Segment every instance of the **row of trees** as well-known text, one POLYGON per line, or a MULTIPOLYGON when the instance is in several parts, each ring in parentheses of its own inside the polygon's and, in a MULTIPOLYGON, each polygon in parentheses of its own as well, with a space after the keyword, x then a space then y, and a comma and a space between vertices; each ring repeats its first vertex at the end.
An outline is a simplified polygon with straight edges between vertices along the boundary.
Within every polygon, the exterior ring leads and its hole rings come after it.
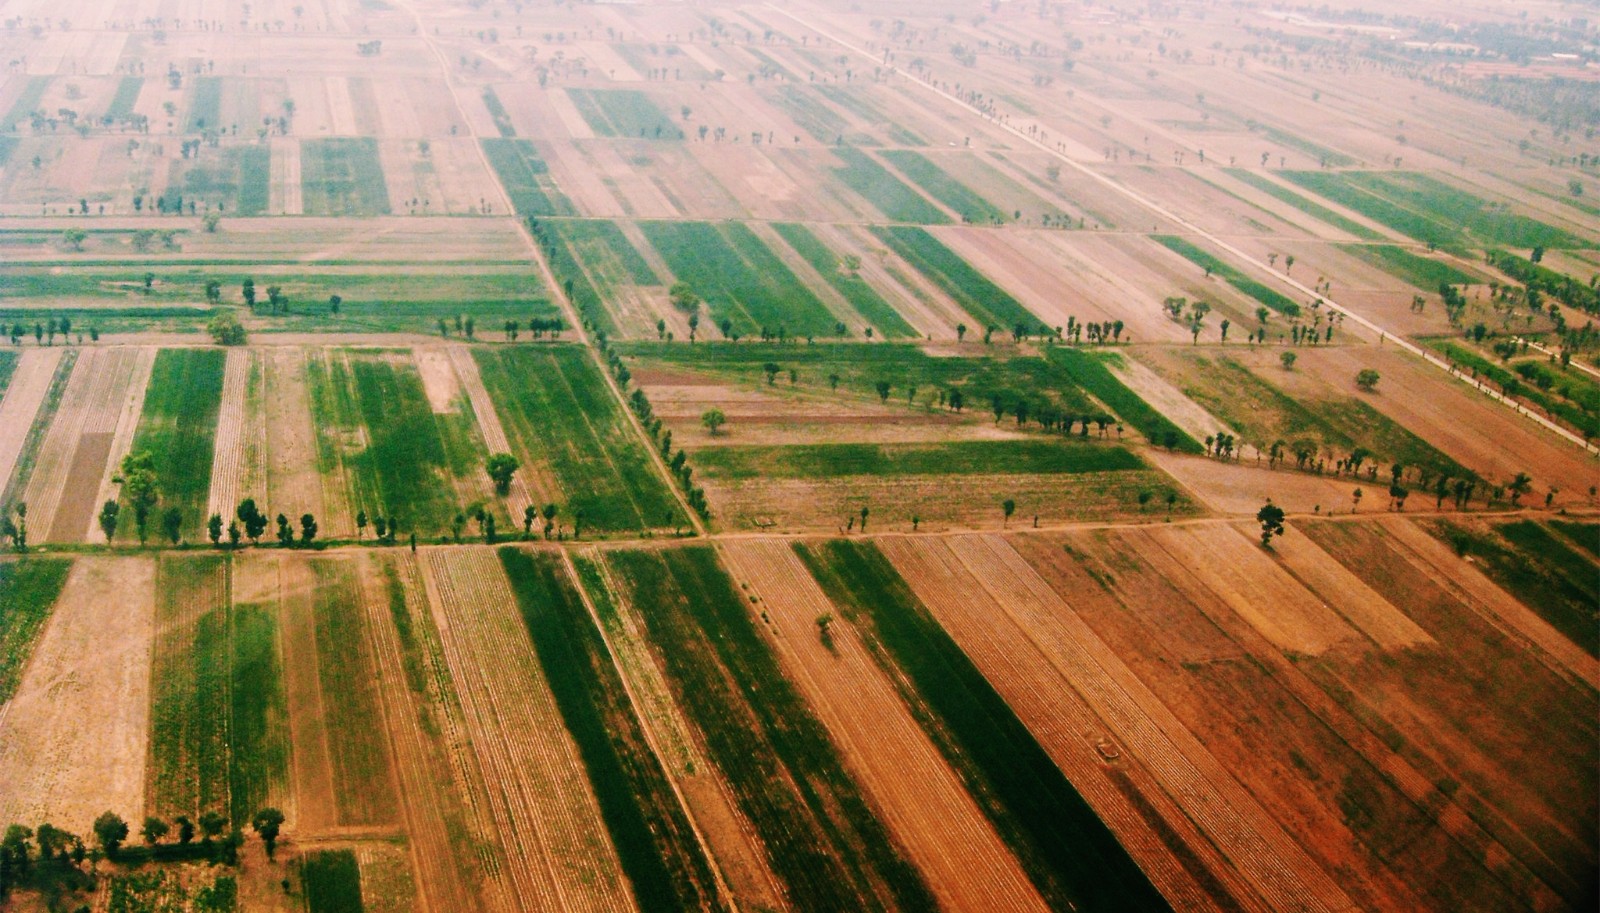
MULTIPOLYGON (((36 321, 31 328, 21 321, 8 325, 0 322, 0 332, 7 336, 13 346, 20 346, 23 338, 32 335, 38 345, 54 346, 57 335, 67 337, 69 343, 73 328, 73 324, 70 317, 64 315, 59 317, 51 317, 45 322, 36 321)), ((86 329, 90 341, 99 342, 100 330, 92 325, 86 329)), ((81 327, 77 334, 77 341, 81 344, 84 340, 84 331, 81 327)))

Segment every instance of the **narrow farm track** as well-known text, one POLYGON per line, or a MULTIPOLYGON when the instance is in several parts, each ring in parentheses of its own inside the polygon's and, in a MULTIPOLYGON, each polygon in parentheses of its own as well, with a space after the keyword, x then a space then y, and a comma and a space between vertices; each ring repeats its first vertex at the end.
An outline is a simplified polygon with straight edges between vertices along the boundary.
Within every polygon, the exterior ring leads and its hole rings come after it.
POLYGON ((636 909, 601 821, 599 809, 520 619, 516 616, 515 602, 492 551, 484 549, 428 549, 421 557, 422 574, 453 681, 465 712, 468 734, 491 790, 486 802, 506 853, 505 876, 521 910, 608 911, 619 913, 636 909))
POLYGON ((41 349, 35 348, 22 353, 0 403, 0 493, 6 489, 30 432, 52 384, 64 350, 52 347, 41 349))
POLYGON ((786 542, 749 540, 726 545, 722 550, 735 574, 752 585, 771 627, 767 628, 790 677, 801 687, 895 837, 921 871, 945 909, 973 911, 1045 911, 1048 907, 950 766, 912 716, 896 689, 846 622, 831 629, 832 651, 821 643, 814 620, 836 609, 786 542))
MULTIPOLYGON (((1272 910, 1341 911, 1355 908, 1350 900, 1189 731, 1086 626, 1004 540, 988 536, 961 536, 922 545, 934 560, 948 562, 942 587, 927 582, 928 563, 906 565, 906 580, 964 648, 972 634, 972 599, 983 593, 986 637, 1004 637, 1005 649, 1044 665, 1029 675, 1043 688, 1073 687, 1103 721, 1095 729, 1113 736, 1133 757, 1152 771, 1161 785, 1272 910)), ((1003 676, 990 673, 980 658, 979 665, 1011 701, 1003 676)), ((884 550, 898 566, 905 552, 893 545, 884 550)), ((1151 872, 1152 880, 1161 885, 1160 873, 1151 872)))

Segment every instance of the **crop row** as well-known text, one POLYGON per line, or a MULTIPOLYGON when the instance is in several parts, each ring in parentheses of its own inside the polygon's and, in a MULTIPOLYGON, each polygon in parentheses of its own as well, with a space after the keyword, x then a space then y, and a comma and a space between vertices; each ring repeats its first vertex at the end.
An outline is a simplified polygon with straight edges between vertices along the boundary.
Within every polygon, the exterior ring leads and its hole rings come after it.
POLYGON ((1397 277, 1422 290, 1431 291, 1438 289, 1442 285, 1465 285, 1475 283, 1477 279, 1447 262, 1420 256, 1396 245, 1341 244, 1340 249, 1397 277))
POLYGON ((157 577, 157 635, 151 674, 150 737, 147 773, 148 804, 153 813, 165 817, 182 814, 195 821, 203 811, 230 811, 230 691, 226 558, 205 555, 188 557, 166 556, 159 561, 157 577))
POLYGON ((1029 332, 1041 325, 1039 320, 1019 302, 922 228, 905 226, 882 226, 872 228, 873 233, 904 259, 953 298, 978 323, 978 329, 994 326, 1002 331, 1015 327, 1026 327, 1029 332))
POLYGON ((1311 200, 1249 169, 1229 168, 1227 174, 1307 214, 1363 240, 1383 240, 1381 234, 1321 204, 1311 200))
MULTIPOLYGON (((547 166, 539 156, 532 140, 509 138, 515 133, 507 133, 508 123, 501 127, 502 138, 485 138, 481 140, 485 155, 498 175, 518 215, 524 216, 569 215, 575 213, 571 203, 555 186, 549 175, 547 166)), ((504 112, 495 116, 498 125, 504 112)))
POLYGON ((629 600, 643 617, 679 702, 700 732, 711 757, 724 774, 739 805, 768 850, 772 867, 796 908, 810 911, 908 909, 932 909, 936 904, 915 870, 901 857, 846 770, 821 725, 782 672, 773 653, 756 629, 743 598, 708 547, 687 547, 654 552, 614 552, 606 558, 630 584, 629 600))
POLYGON ((233 822, 247 822, 256 811, 270 804, 269 797, 282 790, 289 776, 290 740, 275 604, 233 604, 229 610, 230 641, 230 795, 233 822))
POLYGON ((1006 215, 987 200, 952 177, 922 154, 908 150, 887 150, 882 153, 883 157, 924 190, 960 215, 965 222, 978 223, 1004 223, 1007 219, 1006 215))
POLYGON ((1125 422, 1145 435, 1152 445, 1165 445, 1170 437, 1177 441, 1176 449, 1189 453, 1203 453, 1200 444, 1121 382, 1106 366, 1105 359, 1120 358, 1118 354, 1098 356, 1073 348, 1055 348, 1048 353, 1051 360, 1063 366, 1074 382, 1094 396, 1113 411, 1125 422))
POLYGON ((589 89, 569 88, 567 92, 574 105, 597 135, 624 138, 681 139, 684 135, 659 108, 642 91, 630 89, 589 89))
POLYGON ((337 137, 303 140, 300 144, 304 211, 308 215, 335 215, 358 216, 382 215, 390 213, 388 189, 380 162, 376 139, 370 137, 337 137))

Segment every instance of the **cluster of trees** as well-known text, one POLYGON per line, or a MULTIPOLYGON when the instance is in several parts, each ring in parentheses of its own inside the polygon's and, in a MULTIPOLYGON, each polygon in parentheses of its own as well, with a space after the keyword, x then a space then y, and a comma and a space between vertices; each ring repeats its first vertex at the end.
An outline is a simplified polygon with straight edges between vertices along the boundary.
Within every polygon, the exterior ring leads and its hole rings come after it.
MULTIPOLYGON (((43 322, 36 321, 31 328, 21 321, 8 325, 0 323, 0 332, 7 336, 13 346, 20 346, 22 339, 31 334, 35 338, 36 344, 53 346, 58 335, 64 337, 70 342, 73 329, 71 318, 66 316, 52 317, 43 322)), ((90 340, 98 342, 100 333, 97 327, 91 326, 86 329, 90 340)), ((80 345, 84 340, 84 330, 80 328, 77 334, 77 340, 80 345)))
MULTIPOLYGON (((548 334, 555 339, 565 328, 564 322, 560 317, 548 318, 534 317, 527 322, 527 329, 534 339, 539 339, 548 334)), ((508 341, 517 341, 522 331, 521 322, 514 320, 507 320, 502 328, 508 341)), ((450 332, 442 317, 439 322, 441 335, 448 337, 450 332)), ((457 317, 458 322, 465 324, 461 317, 457 317)))

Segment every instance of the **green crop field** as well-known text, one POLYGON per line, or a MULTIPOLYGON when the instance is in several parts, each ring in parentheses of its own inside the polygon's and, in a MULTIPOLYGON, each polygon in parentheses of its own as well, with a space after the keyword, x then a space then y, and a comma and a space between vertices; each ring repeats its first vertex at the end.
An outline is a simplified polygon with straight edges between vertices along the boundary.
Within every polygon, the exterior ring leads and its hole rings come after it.
POLYGON ((885 150, 881 155, 921 188, 959 214, 965 222, 1000 223, 1007 221, 1007 216, 987 200, 954 178, 922 154, 907 150, 885 150))
POLYGON ((300 145, 303 207, 306 215, 365 216, 389 214, 391 210, 387 186, 380 162, 376 139, 369 137, 339 137, 301 140, 300 145))
POLYGON ((124 76, 119 81, 118 88, 106 111, 105 116, 114 120, 120 120, 132 114, 144 82, 143 77, 133 76, 124 76))
POLYGON ((1479 278, 1463 271, 1451 263, 1419 255, 1403 248, 1391 245, 1340 244, 1340 249, 1395 276, 1424 291, 1435 291, 1442 285, 1464 285, 1478 282, 1479 278))
POLYGON ((199 134, 209 130, 220 130, 222 89, 223 81, 221 77, 207 76, 198 76, 193 80, 187 123, 184 132, 192 134, 199 134))
POLYGON ((229 147, 219 151, 203 151, 195 160, 174 162, 168 192, 161 197, 169 211, 176 209, 180 201, 204 203, 206 208, 242 216, 259 215, 266 211, 270 189, 270 147, 263 145, 229 147))
POLYGON ((232 821, 247 822, 254 813, 270 804, 270 797, 286 794, 289 780, 290 741, 275 604, 233 604, 229 616, 231 649, 230 728, 231 737, 230 790, 232 821))
POLYGON ((1174 449, 1188 453, 1202 453, 1203 449, 1200 444, 1147 403, 1118 379, 1106 366, 1107 361, 1122 359, 1119 353, 1088 353, 1078 349, 1057 347, 1049 351, 1049 359, 1063 367, 1074 382, 1108 407, 1129 426, 1139 431, 1153 445, 1164 446, 1170 437, 1177 441, 1174 449))
POLYGON ((867 153, 849 146, 838 146, 831 151, 842 161, 844 167, 832 169, 841 182, 861 196, 888 218, 895 221, 923 225, 948 224, 950 220, 937 208, 897 178, 867 153))
POLYGON ((480 348, 473 350, 485 384, 514 449, 526 461, 533 460, 551 471, 567 501, 559 505, 562 524, 569 529, 581 510, 584 529, 617 531, 675 527, 683 517, 673 494, 654 467, 647 452, 587 352, 578 346, 556 346, 480 348))
POLYGON ((798 84, 784 83, 771 92, 767 97, 803 130, 820 143, 832 145, 845 139, 850 127, 847 121, 822 102, 810 89, 798 84))
POLYGON ((493 87, 486 87, 482 94, 482 99, 492 118, 501 137, 506 138, 516 137, 516 132, 509 115, 493 87))
POLYGON ((318 435, 319 467, 325 474, 344 464, 353 508, 398 522, 402 530, 437 536, 450 528, 454 516, 465 507, 456 496, 455 479, 481 475, 485 451, 470 404, 462 397, 453 413, 433 414, 415 364, 389 353, 348 350, 331 352, 326 360, 313 358, 306 365, 318 435))
POLYGON ((354 851, 347 849, 312 851, 301 857, 298 868, 307 913, 363 913, 365 908, 362 898, 360 868, 354 851))
POLYGON ((1248 169, 1230 168, 1226 173, 1230 176, 1245 183, 1322 221, 1363 240, 1382 240, 1383 236, 1372 229, 1248 169))
POLYGON ((861 84, 843 85, 818 82, 812 85, 818 93, 836 105, 854 114, 867 124, 881 127, 891 143, 901 146, 927 146, 927 140, 898 123, 896 118, 877 104, 871 97, 871 89, 861 84))
POLYGON ((629 586, 628 598, 642 615, 677 700, 702 735, 709 755, 721 770, 739 806, 764 843, 772 867, 796 908, 808 911, 931 910, 938 905, 914 868, 900 854, 845 768, 823 728, 784 675, 773 652, 756 628, 746 601, 707 546, 648 551, 614 551, 605 557, 629 586))
POLYGON ((24 558, 0 562, 0 707, 10 700, 20 683, 23 671, 64 584, 71 565, 70 561, 63 559, 24 558))
MULTIPOLYGON (((205 529, 217 418, 221 402, 226 352, 212 348, 164 348, 158 351, 131 451, 153 456, 159 500, 158 510, 152 512, 149 528, 152 539, 160 533, 159 514, 175 507, 182 514, 181 534, 191 541, 200 541, 205 529)), ((125 540, 137 535, 134 523, 122 523, 118 531, 125 540)), ((125 503, 123 517, 132 518, 132 509, 125 503)))
POLYGON ((567 92, 575 107, 598 136, 628 138, 683 139, 683 132, 641 91, 629 89, 588 89, 568 88, 567 92))
POLYGON ((1572 542, 1596 560, 1600 560, 1600 523, 1559 520, 1550 520, 1549 525, 1564 535, 1572 542))
POLYGON ((641 909, 654 911, 699 910, 715 903, 716 889, 710 867, 659 760, 653 754, 609 651, 558 556, 505 547, 499 555, 565 725, 577 744, 611 838, 641 909))
POLYGON ((1357 163, 1349 156, 1280 129, 1264 124, 1259 124, 1255 127, 1273 142, 1291 148, 1318 159, 1323 167, 1343 168, 1357 163))
POLYGON ((886 339, 906 339, 920 336, 915 329, 859 275, 845 271, 840 257, 827 247, 806 226, 796 223, 774 223, 772 228, 865 318, 876 328, 879 336, 886 339))
POLYGON ((923 229, 918 227, 888 226, 872 228, 873 233, 904 259, 953 298, 978 324, 972 329, 979 331, 988 326, 994 326, 1004 332, 1021 325, 1034 330, 1041 322, 1019 302, 923 229))
POLYGON ((663 284, 648 263, 615 223, 602 220, 560 220, 542 223, 542 227, 554 250, 550 258, 553 273, 564 283, 570 283, 567 294, 579 312, 586 315, 610 335, 617 328, 611 310, 606 305, 618 289, 627 286, 655 286, 663 284))
POLYGON ((723 446, 703 448, 694 452, 694 465, 710 479, 811 479, 856 476, 1007 474, 1072 474, 1146 469, 1140 458, 1118 445, 1060 440, 1009 440, 1005 441, 963 441, 933 444, 855 444, 833 443, 779 446, 723 446))
POLYGON ((344 825, 369 825, 396 822, 396 799, 388 766, 386 732, 374 722, 381 719, 377 686, 363 612, 358 609, 362 598, 352 562, 320 559, 309 563, 317 581, 314 602, 317 671, 340 821, 344 825))
POLYGON ((0 133, 10 134, 17 131, 18 125, 29 121, 32 114, 39 110, 42 99, 51 82, 51 76, 30 76, 23 90, 17 97, 3 119, 0 119, 0 133))
POLYGON ((1301 311, 1300 305, 1289 297, 1249 277, 1183 238, 1166 235, 1157 235, 1152 238, 1165 247, 1227 282, 1231 286, 1274 311, 1289 317, 1297 317, 1301 311))
POLYGON ((13 374, 19 357, 18 353, 8 350, 0 350, 0 395, 3 395, 13 374))
POLYGON ((480 141, 486 156, 498 175, 517 213, 524 216, 574 215, 575 210, 570 202, 556 187, 549 175, 548 168, 530 139, 485 138, 480 141))
POLYGON ((729 322, 733 332, 744 337, 764 331, 776 334, 781 330, 791 337, 832 335, 836 321, 823 304, 749 228, 739 223, 671 222, 640 222, 641 229, 678 279, 688 284, 705 302, 714 323, 729 322))
POLYGON ((160 632, 151 667, 150 739, 146 781, 153 813, 166 817, 183 814, 196 821, 200 813, 213 810, 227 814, 230 809, 230 655, 228 641, 227 558, 216 555, 181 556, 167 555, 159 559, 157 577, 157 625, 160 632))
POLYGON ((937 622, 886 558, 869 542, 833 541, 793 546, 831 600, 858 631, 889 678, 897 683, 927 732, 968 785, 999 832, 1021 859, 1032 881, 1056 909, 1124 911, 1170 909, 1109 830, 989 682, 937 622))

